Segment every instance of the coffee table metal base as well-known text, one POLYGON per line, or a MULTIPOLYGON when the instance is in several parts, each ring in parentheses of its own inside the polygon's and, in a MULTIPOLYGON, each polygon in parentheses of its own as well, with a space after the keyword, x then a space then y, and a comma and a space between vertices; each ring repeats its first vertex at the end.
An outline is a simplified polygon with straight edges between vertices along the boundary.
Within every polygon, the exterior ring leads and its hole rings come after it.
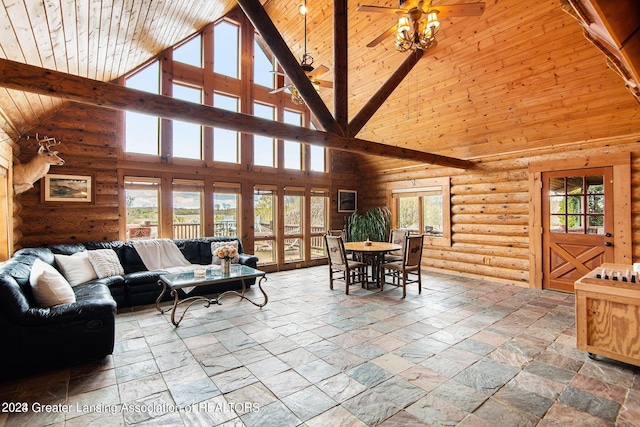
POLYGON ((235 295, 250 302, 254 305, 261 308, 265 306, 268 301, 268 297, 262 286, 262 282, 267 280, 266 276, 261 276, 258 282, 258 287, 264 298, 264 302, 258 303, 254 301, 245 295, 246 289, 244 279, 242 279, 242 291, 240 292, 233 290, 226 291, 218 295, 214 298, 210 298, 205 296, 193 296, 185 298, 181 300, 176 288, 171 288, 170 295, 175 298, 172 307, 161 308, 160 303, 166 292, 169 286, 161 278, 157 283, 163 286, 161 293, 156 301, 156 309, 163 314, 171 309, 171 321, 173 325, 177 327, 183 319, 186 313, 193 304, 200 302, 204 302, 204 307, 208 307, 213 304, 218 305, 222 305, 221 299, 230 295, 235 295), (176 313, 179 305, 186 304, 186 306, 176 322, 176 313))

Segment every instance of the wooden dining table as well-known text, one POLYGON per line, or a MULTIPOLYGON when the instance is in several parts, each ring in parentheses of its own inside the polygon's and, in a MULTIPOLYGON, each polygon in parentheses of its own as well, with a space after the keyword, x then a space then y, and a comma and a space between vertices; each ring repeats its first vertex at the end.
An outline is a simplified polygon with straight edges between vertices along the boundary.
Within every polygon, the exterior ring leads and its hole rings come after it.
POLYGON ((345 242, 344 245, 346 251, 354 253, 361 253, 363 261, 370 260, 371 270, 371 277, 373 282, 379 288, 382 279, 381 264, 384 263, 384 257, 386 253, 401 250, 402 246, 398 244, 386 242, 377 242, 371 241, 367 242, 362 241, 358 242, 345 242))

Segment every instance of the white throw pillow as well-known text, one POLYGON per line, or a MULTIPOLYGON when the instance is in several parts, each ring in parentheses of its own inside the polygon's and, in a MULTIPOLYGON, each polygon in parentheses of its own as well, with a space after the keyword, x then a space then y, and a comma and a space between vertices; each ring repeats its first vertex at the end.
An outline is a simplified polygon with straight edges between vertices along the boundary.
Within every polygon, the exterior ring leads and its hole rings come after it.
MULTIPOLYGON (((216 249, 223 246, 232 246, 238 249, 238 242, 234 240, 235 241, 217 242, 211 242, 212 258, 212 264, 220 265, 222 260, 215 255, 216 249)), ((239 254, 230 261, 233 263, 238 263, 239 259, 239 254)))
POLYGON ((69 256, 56 254, 54 257, 57 265, 64 276, 71 286, 75 286, 79 284, 98 278, 90 262, 86 251, 82 251, 69 256))
POLYGON ((76 301, 75 295, 70 285, 64 277, 52 266, 36 258, 31 270, 29 279, 36 302, 40 307, 50 307, 58 305, 72 303, 76 301))
POLYGON ((96 250, 87 251, 89 260, 98 278, 102 278, 119 275, 124 275, 124 270, 115 251, 111 249, 100 249, 96 250))

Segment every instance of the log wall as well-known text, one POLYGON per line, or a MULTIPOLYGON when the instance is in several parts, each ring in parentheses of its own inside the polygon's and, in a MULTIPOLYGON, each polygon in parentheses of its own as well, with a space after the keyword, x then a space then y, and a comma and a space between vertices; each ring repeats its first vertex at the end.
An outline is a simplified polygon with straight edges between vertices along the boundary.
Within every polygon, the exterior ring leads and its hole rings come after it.
POLYGON ((584 157, 601 157, 616 153, 632 152, 632 220, 633 260, 640 260, 640 149, 638 145, 640 134, 622 138, 572 144, 561 147, 524 151, 508 155, 478 159, 476 169, 464 171, 457 169, 428 166, 404 166, 397 162, 381 162, 375 159, 363 163, 363 182, 375 183, 361 198, 364 209, 388 204, 386 188, 389 184, 400 181, 442 177, 450 177, 452 247, 424 246, 423 267, 494 280, 533 286, 530 282, 529 261, 530 248, 529 223, 530 202, 528 165, 532 163, 568 160, 584 157))
MULTIPOLYGON (((59 243, 118 240, 119 236, 118 193, 117 166, 117 112, 88 106, 72 105, 62 110, 30 131, 30 135, 37 133, 55 138, 62 143, 56 149, 65 161, 65 166, 51 166, 50 173, 70 175, 94 175, 95 201, 91 203, 62 203, 44 202, 41 198, 42 179, 36 182, 34 188, 16 196, 15 200, 21 207, 16 221, 18 240, 15 247, 28 247, 59 243)), ((18 141, 20 148, 19 162, 27 162, 36 153, 38 146, 34 138, 18 141)))

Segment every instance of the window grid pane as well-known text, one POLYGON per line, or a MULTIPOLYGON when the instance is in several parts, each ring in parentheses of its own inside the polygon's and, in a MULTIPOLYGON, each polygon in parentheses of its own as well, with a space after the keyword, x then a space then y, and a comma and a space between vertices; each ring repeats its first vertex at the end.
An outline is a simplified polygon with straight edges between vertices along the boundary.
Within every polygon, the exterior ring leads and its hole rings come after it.
MULTIPOLYGON (((214 128, 213 156, 215 161, 234 163, 239 163, 240 159, 239 152, 239 132, 224 129, 214 128)), ((231 111, 238 112, 239 102, 238 98, 215 93, 214 96, 214 107, 220 108, 231 111)))
POLYGON ((159 191, 160 189, 159 180, 155 180, 128 178, 125 181, 125 186, 127 233, 127 240, 155 238, 159 236, 159 191))
POLYGON ((214 26, 214 72, 234 78, 239 78, 239 27, 226 21, 221 21, 214 26))
POLYGON ((202 213, 203 183, 199 181, 193 181, 192 186, 182 180, 178 185, 174 180, 173 201, 173 239, 188 238, 197 238, 202 236, 202 213))
POLYGON ((550 233, 584 234, 604 234, 604 175, 597 176, 554 178, 550 179, 549 205, 550 217, 550 233))

